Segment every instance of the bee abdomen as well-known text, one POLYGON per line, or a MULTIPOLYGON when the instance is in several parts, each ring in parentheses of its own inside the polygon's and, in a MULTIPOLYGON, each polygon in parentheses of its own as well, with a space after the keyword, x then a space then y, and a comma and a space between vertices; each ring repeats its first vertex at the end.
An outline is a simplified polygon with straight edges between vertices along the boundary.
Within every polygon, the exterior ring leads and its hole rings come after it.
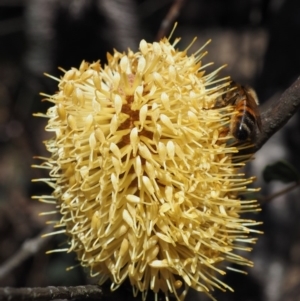
POLYGON ((254 115, 254 112, 250 108, 246 106, 242 106, 242 108, 238 109, 238 113, 235 117, 233 121, 232 131, 232 135, 237 139, 243 141, 247 140, 247 139, 251 138, 254 132, 256 124, 256 119, 254 115))
POLYGON ((251 137, 252 132, 251 130, 246 123, 242 123, 244 124, 241 124, 237 127, 233 128, 232 135, 237 139, 241 141, 244 141, 251 137))

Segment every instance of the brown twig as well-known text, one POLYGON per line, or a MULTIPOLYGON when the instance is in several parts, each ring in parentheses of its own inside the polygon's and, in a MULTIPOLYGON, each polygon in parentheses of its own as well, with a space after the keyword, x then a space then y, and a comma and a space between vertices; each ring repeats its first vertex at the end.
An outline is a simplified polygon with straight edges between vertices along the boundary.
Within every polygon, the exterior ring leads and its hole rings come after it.
POLYGON ((181 9, 185 3, 186 0, 174 0, 174 2, 171 7, 168 13, 162 22, 156 38, 157 42, 158 41, 166 35, 170 28, 173 24, 175 20, 178 16, 181 9))
POLYGON ((42 288, 41 287, 31 288, 12 288, 10 287, 0 288, 0 300, 5 301, 5 300, 14 301, 31 301, 29 300, 38 301, 46 300, 65 299, 76 299, 87 298, 92 299, 103 300, 104 294, 102 288, 96 285, 85 285, 87 286, 67 287, 62 286, 60 287, 55 287, 51 286, 42 288))
POLYGON ((261 197, 259 198, 259 202, 262 204, 264 204, 271 201, 272 200, 278 197, 287 193, 300 186, 300 181, 298 181, 294 183, 286 188, 275 193, 271 195, 265 197, 261 197))
POLYGON ((300 105, 300 76, 281 96, 278 100, 274 102, 273 100, 268 102, 261 107, 262 130, 256 134, 256 142, 254 151, 258 151, 266 142, 266 141, 282 127, 286 124, 289 119, 295 114, 298 109, 300 105))
POLYGON ((135 2, 131 0, 98 0, 97 2, 99 8, 107 19, 109 24, 109 28, 110 36, 113 37, 114 45, 116 48, 125 51, 128 47, 134 50, 137 46, 141 35, 137 11, 135 2))
MULTIPOLYGON (((52 225, 48 226, 44 229, 34 238, 26 240, 21 247, 17 253, 15 254, 0 266, 0 279, 2 279, 11 272, 14 268, 18 266, 25 260, 39 251, 46 243, 50 238, 51 237, 43 238, 40 235, 50 232, 53 227, 52 225)), ((0 295, 0 300, 2 300, 1 297, 0 295)))

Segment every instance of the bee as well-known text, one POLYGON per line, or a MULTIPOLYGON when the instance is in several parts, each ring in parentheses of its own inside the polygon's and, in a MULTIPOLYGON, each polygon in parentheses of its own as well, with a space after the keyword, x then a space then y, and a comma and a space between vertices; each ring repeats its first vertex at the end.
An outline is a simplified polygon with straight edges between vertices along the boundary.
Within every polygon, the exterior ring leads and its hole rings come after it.
POLYGON ((260 114, 258 108, 259 102, 256 93, 252 88, 244 86, 234 82, 231 82, 227 92, 218 98, 214 108, 219 108, 224 107, 228 105, 232 105, 236 114, 233 115, 231 119, 230 130, 232 134, 236 139, 240 141, 253 140, 257 127, 261 132, 262 126, 260 114))

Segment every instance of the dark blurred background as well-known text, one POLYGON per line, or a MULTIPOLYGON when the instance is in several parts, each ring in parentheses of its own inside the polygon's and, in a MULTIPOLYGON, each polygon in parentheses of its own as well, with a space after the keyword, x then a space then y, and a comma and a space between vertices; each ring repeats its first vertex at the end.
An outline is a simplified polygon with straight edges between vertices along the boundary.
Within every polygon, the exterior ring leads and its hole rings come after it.
MULTIPOLYGON (((31 195, 52 193, 45 185, 30 182, 34 178, 47 177, 46 173, 30 167, 34 162, 33 155, 48 156, 42 141, 48 137, 44 130, 46 120, 32 117, 33 112, 45 112, 50 104, 42 102, 38 92, 53 94, 56 90, 56 82, 44 76, 44 72, 60 77, 59 66, 67 70, 72 67, 78 67, 83 59, 91 62, 100 59, 105 64, 107 52, 112 52, 114 48, 125 51, 129 47, 136 51, 141 37, 150 42, 155 41, 159 28, 174 1, 167 0, 0 0, 0 267, 19 250, 26 240, 37 236, 45 226, 45 218, 37 216, 39 212, 50 210, 48 206, 31 199, 31 195)), ((216 67, 229 64, 222 75, 229 75, 236 81, 251 85, 255 88, 262 103, 272 98, 276 99, 300 75, 300 0, 186 0, 178 18, 179 24, 173 36, 182 36, 179 48, 184 49, 194 37, 199 37, 192 50, 193 52, 209 39, 214 41, 206 48, 209 52, 204 62, 214 61, 216 67)), ((254 268, 249 270, 249 276, 230 273, 223 279, 236 290, 235 294, 215 292, 214 296, 221 301, 300 301, 300 190, 296 189, 292 192, 263 205, 263 211, 256 218, 265 222, 261 228, 265 233, 259 240, 252 253, 246 255, 254 261, 254 268)), ((59 254, 45 255, 45 251, 54 249, 66 239, 62 234, 46 241, 42 248, 0 279, 0 286, 15 286, 80 285, 94 282, 79 268, 66 272, 65 268, 76 264, 74 254, 59 254)), ((286 159, 300 171, 300 127, 298 114, 258 152, 255 160, 249 169, 249 174, 257 176, 256 186, 263 186, 262 193, 267 196, 286 187, 278 182, 265 185, 261 175, 263 167, 280 159, 286 159)), ((193 293, 186 300, 207 300, 204 296, 193 293)))

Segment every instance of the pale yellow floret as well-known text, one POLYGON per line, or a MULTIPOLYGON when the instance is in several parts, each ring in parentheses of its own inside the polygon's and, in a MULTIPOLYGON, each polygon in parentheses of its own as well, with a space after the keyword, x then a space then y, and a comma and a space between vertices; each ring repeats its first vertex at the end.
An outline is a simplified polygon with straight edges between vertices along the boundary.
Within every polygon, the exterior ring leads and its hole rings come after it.
MULTIPOLYGON (((180 39, 171 44, 168 39, 148 44, 144 39, 140 43, 140 52, 107 54, 108 62, 102 66, 99 61, 91 64, 83 61, 79 68, 66 71, 61 79, 51 77, 59 82, 59 92, 53 96, 43 95, 55 105, 45 114, 35 115, 49 118, 46 130, 54 133, 54 137, 46 142, 46 147, 51 154, 51 158, 42 158, 41 168, 50 169, 50 178, 39 179, 54 188, 53 196, 38 196, 42 202, 55 203, 62 216, 57 226, 66 228, 52 233, 66 233, 69 237, 69 247, 57 251, 75 251, 82 266, 90 268, 91 276, 98 276, 101 284, 110 277, 113 291, 128 277, 135 292, 142 291, 144 299, 149 288, 156 293, 163 291, 167 298, 170 293, 182 301, 189 286, 208 295, 215 289, 232 290, 217 277, 225 274, 223 269, 232 262, 242 265, 252 265, 248 260, 236 254, 237 250, 251 250, 246 245, 256 241, 248 236, 257 222, 240 218, 240 213, 258 210, 255 201, 240 201, 239 194, 252 190, 246 187, 254 178, 245 179, 238 169, 249 159, 249 155, 236 155, 242 147, 236 147, 229 130, 231 116, 235 113, 230 106, 218 109, 213 108, 217 98, 224 93, 224 88, 229 85, 229 78, 218 79, 217 75, 222 67, 206 75, 201 60, 206 53, 201 49, 191 56, 186 55, 190 45, 183 52, 174 48, 180 39)), ((56 210, 43 214, 57 214, 56 210)))

